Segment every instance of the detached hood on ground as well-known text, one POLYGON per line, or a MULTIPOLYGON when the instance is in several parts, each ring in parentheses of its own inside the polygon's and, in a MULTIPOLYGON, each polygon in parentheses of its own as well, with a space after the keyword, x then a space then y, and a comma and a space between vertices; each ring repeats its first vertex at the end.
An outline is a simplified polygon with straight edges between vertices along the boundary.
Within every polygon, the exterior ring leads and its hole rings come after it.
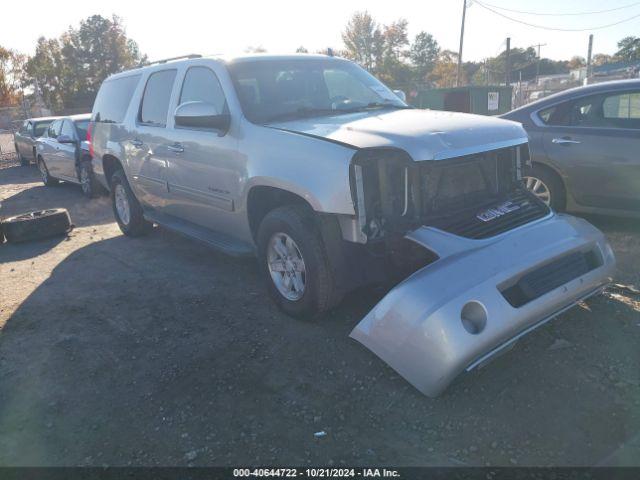
POLYGON ((523 143, 527 141, 526 133, 520 124, 492 117, 460 113, 414 109, 378 110, 330 116, 309 118, 268 124, 267 126, 347 144, 358 148, 381 147, 396 147, 404 150, 415 160, 437 160, 461 156, 523 143))

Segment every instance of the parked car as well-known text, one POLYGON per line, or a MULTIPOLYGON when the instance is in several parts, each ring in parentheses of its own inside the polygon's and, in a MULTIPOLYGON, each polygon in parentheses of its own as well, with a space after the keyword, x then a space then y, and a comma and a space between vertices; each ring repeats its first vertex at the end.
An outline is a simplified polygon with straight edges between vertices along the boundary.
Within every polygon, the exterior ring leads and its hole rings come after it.
POLYGON ((42 137, 37 140, 37 163, 44 183, 47 187, 54 184, 61 180, 81 185, 83 193, 88 197, 96 195, 100 190, 100 186, 96 181, 92 169, 89 144, 86 140, 90 114, 85 114, 59 118, 52 122, 42 137))
POLYGON ((115 218, 125 235, 142 235, 156 222, 233 255, 256 255, 271 298, 289 315, 305 316, 334 307, 345 293, 359 286, 386 281, 401 272, 404 277, 354 329, 351 336, 367 346, 425 394, 437 395, 457 374, 485 363, 523 335, 583 299, 600 291, 611 279, 615 264, 613 253, 602 233, 583 220, 557 214, 523 187, 521 172, 528 155, 526 133, 519 124, 489 117, 413 109, 369 73, 348 60, 316 55, 266 56, 227 58, 192 58, 168 61, 114 75, 103 82, 94 105, 89 129, 95 175, 110 192, 115 218))
POLYGON ((544 201, 555 209, 589 213, 598 213, 640 216, 640 123, 640 79, 609 82, 571 89, 548 97, 505 114, 502 118, 520 122, 527 131, 530 141, 530 150, 533 167, 526 180, 529 188, 544 201))
POLYGON ((40 118, 31 118, 24 121, 19 129, 14 135, 15 150, 22 166, 26 166, 36 159, 36 140, 44 134, 50 125, 57 117, 42 117, 40 118))

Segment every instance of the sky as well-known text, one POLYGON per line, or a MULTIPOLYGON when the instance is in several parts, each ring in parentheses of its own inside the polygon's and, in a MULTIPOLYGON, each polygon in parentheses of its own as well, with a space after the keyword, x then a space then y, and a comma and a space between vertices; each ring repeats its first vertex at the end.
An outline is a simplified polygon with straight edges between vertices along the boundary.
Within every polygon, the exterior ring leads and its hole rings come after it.
MULTIPOLYGON (((259 1, 234 0, 218 1, 181 0, 177 2, 114 0, 100 2, 65 0, 53 4, 40 0, 30 0, 28 11, 23 2, 5 2, 0 10, 0 45, 32 55, 38 36, 57 37, 70 26, 77 26, 80 20, 94 14, 108 16, 115 14, 123 19, 128 36, 134 39, 151 60, 191 53, 210 54, 231 54, 243 52, 249 46, 262 46, 272 53, 290 53, 302 45, 310 51, 342 47, 341 33, 353 12, 367 10, 381 25, 402 18, 408 20, 410 37, 423 30, 432 34, 443 48, 458 50, 463 0, 323 0, 319 2, 281 0, 259 1)), ((615 22, 636 15, 633 20, 605 29, 576 32, 561 32, 539 29, 508 20, 489 11, 474 0, 468 2, 464 42, 463 59, 478 61, 497 54, 504 49, 506 37, 511 37, 511 47, 527 47, 542 42, 542 56, 554 59, 568 59, 575 55, 586 57, 589 33, 594 33, 594 53, 615 53, 618 39, 631 35, 640 35, 640 3, 629 0, 487 0, 482 3, 510 9, 555 15, 534 15, 498 10, 503 14, 529 23, 558 28, 590 28, 615 22), (556 15, 596 11, 628 6, 612 12, 584 15, 556 15)))

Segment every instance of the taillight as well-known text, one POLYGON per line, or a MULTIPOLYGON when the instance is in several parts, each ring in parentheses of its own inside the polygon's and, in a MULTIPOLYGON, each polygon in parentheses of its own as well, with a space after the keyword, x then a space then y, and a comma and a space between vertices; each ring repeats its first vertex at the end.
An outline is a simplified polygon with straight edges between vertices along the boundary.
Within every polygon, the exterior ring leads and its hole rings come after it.
POLYGON ((94 150, 92 142, 92 132, 94 124, 94 122, 89 122, 87 129, 87 133, 86 140, 88 142, 89 148, 89 153, 92 158, 94 157, 94 150))

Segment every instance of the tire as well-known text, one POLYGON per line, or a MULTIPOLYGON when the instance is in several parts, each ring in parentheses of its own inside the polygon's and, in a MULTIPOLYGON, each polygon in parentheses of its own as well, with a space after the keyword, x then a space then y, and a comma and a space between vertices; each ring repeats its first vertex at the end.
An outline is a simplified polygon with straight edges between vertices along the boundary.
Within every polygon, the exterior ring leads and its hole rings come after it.
POLYGON ((39 156, 37 159, 37 165, 41 175, 42 180, 45 186, 52 186, 58 184, 60 181, 50 175, 47 167, 45 162, 43 158, 39 156))
POLYGON ((542 200, 553 209, 560 212, 565 210, 566 206, 566 194, 564 186, 561 180, 557 174, 549 169, 535 163, 529 174, 524 177, 525 185, 528 189, 542 200), (549 195, 544 195, 545 190, 549 195))
POLYGON ((78 170, 78 176, 81 186, 83 194, 88 198, 94 198, 100 192, 100 187, 93 173, 91 162, 90 160, 81 160, 78 170))
POLYGON ((126 235, 133 237, 141 236, 149 232, 152 228, 153 224, 144 219, 142 208, 130 187, 123 170, 119 169, 111 176, 111 190, 110 194, 112 206, 116 220, 122 232, 126 235))
POLYGON ((17 243, 36 240, 67 234, 73 227, 67 210, 62 208, 53 209, 31 212, 7 218, 3 220, 2 227, 5 236, 8 242, 17 243))
MULTIPOLYGON (((291 316, 300 318, 311 317, 336 305, 340 299, 320 231, 313 213, 308 207, 301 205, 290 205, 277 208, 268 213, 259 226, 257 238, 259 269, 266 283, 269 294, 282 311, 291 316), (291 260, 281 261, 282 255, 274 257, 275 243, 279 241, 287 242, 285 236, 291 239, 295 248, 286 251, 292 253, 291 260), (286 277, 292 274, 292 268, 300 274, 298 281, 302 278, 302 289, 292 288, 296 290, 288 298, 282 291, 286 284, 286 277), (273 265, 278 262, 285 271, 273 271, 273 265), (291 267, 294 263, 301 268, 291 267), (281 279, 280 286, 276 283, 281 279), (298 263, 301 258, 302 264, 298 263)), ((295 281, 289 277, 289 286, 295 281)))

